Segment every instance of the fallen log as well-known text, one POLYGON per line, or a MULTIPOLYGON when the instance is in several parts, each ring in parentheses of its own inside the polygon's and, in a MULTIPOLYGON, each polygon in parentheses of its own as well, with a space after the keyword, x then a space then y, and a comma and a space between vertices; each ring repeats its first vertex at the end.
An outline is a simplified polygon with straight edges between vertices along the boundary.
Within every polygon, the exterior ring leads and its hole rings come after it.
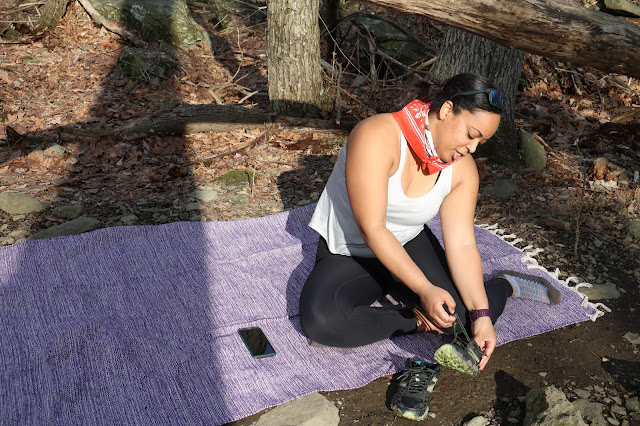
POLYGON ((362 0, 369 3, 386 7, 405 13, 421 15, 431 19, 492 40, 506 47, 605 71, 640 78, 640 26, 616 17, 561 0, 477 0, 461 1, 439 0, 362 0))
POLYGON ((173 108, 153 115, 128 121, 117 127, 106 129, 93 129, 79 128, 75 126, 62 126, 57 129, 58 134, 63 138, 76 138, 91 139, 112 136, 123 139, 131 140, 148 136, 152 134, 161 135, 173 135, 182 136, 192 134, 208 132, 224 132, 242 128, 247 129, 262 127, 267 123, 275 123, 287 128, 306 127, 312 127, 318 129, 350 129, 357 123, 353 122, 344 122, 338 123, 328 120, 301 118, 281 116, 261 109, 252 109, 237 105, 201 105, 179 104, 173 108))

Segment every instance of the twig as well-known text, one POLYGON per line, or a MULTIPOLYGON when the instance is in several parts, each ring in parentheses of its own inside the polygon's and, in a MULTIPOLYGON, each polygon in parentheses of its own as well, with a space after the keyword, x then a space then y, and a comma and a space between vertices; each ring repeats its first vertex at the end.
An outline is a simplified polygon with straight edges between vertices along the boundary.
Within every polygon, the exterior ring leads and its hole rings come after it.
POLYGON ((236 154, 245 150, 249 148, 257 145, 263 142, 267 142, 271 136, 277 132, 281 127, 276 123, 264 132, 258 136, 247 143, 243 144, 241 147, 234 149, 202 159, 201 162, 207 167, 209 166, 217 159, 236 154))
POLYGON ((534 133, 533 136, 544 148, 551 155, 560 160, 564 159, 554 151, 542 138, 538 134, 534 133))
MULTIPOLYGON (((578 254, 578 250, 580 235, 580 226, 581 214, 583 206, 583 201, 584 193, 586 189, 586 174, 583 166, 581 164, 581 174, 582 190, 580 193, 579 202, 579 206, 576 218, 575 243, 574 244, 574 256, 577 261, 579 261, 578 254)), ((576 140, 575 146, 578 153, 582 158, 581 152, 579 148, 579 140, 576 140)))
POLYGON ((147 45, 144 41, 133 32, 115 23, 104 18, 91 4, 88 0, 78 0, 78 1, 97 24, 102 26, 108 30, 119 35, 125 39, 130 41, 136 45, 147 45))

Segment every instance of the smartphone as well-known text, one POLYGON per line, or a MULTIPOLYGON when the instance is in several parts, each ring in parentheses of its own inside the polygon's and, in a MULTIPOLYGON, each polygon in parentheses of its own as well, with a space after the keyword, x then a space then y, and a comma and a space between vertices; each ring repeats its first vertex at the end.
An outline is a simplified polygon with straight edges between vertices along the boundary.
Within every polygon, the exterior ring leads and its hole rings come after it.
POLYGON ((276 352, 262 330, 258 327, 254 327, 250 328, 239 329, 238 332, 245 345, 254 359, 258 359, 268 357, 275 356, 276 352))

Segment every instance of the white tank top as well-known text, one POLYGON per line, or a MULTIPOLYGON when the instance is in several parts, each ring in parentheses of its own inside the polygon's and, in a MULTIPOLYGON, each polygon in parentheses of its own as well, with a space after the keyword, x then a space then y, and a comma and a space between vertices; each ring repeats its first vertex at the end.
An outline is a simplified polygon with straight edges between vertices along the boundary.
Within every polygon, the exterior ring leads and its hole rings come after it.
MULTIPOLYGON (((327 242, 329 250, 335 254, 363 257, 375 257, 361 236, 353 215, 346 188, 345 172, 347 144, 345 145, 339 155, 331 175, 318 202, 309 226, 318 232, 327 242)), ((453 167, 443 169, 433 188, 423 196, 415 198, 408 198, 402 189, 401 178, 407 155, 407 142, 403 134, 400 139, 400 159, 397 171, 388 180, 388 200, 386 218, 386 226, 403 246, 420 233, 426 223, 437 214, 444 198, 450 193, 453 167)))

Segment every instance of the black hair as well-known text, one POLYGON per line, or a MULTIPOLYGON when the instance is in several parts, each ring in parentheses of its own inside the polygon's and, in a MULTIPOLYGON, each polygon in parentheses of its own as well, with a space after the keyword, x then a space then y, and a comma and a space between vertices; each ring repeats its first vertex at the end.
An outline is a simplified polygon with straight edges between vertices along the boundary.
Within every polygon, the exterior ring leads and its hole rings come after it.
POLYGON ((490 104, 487 93, 480 93, 471 95, 455 96, 457 94, 464 92, 489 89, 495 89, 495 85, 488 79, 482 76, 474 74, 458 74, 448 80, 443 84, 439 84, 431 80, 425 80, 419 84, 417 98, 422 101, 431 103, 430 109, 437 112, 448 99, 453 102, 453 110, 456 115, 465 110, 471 112, 482 110, 493 113, 502 114, 503 109, 498 106, 494 106, 490 104))

